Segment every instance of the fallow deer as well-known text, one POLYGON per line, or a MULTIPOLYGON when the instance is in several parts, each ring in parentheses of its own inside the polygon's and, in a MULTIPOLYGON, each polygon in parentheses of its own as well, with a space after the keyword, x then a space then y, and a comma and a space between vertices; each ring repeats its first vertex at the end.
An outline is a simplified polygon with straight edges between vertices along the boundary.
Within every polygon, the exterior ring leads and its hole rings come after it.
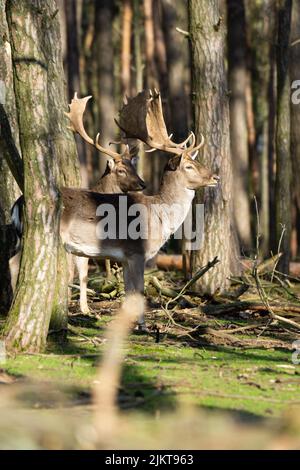
MULTIPOLYGON (((146 186, 144 182, 138 175, 136 169, 136 156, 137 150, 135 146, 131 149, 126 145, 124 152, 120 154, 109 149, 102 147, 99 143, 99 133, 96 138, 96 142, 89 136, 85 130, 83 122, 83 117, 87 103, 91 96, 78 99, 76 91, 70 105, 69 104, 70 111, 66 114, 70 121, 70 127, 73 132, 77 132, 86 142, 94 146, 96 149, 110 157, 107 162, 106 168, 104 173, 96 185, 92 186, 92 191, 102 193, 126 193, 129 191, 142 191, 146 186)), ((75 257, 75 264, 78 272, 80 284, 80 310, 87 315, 90 311, 88 306, 87 299, 88 260, 86 257, 75 257)))
MULTIPOLYGON (((190 138, 189 136, 183 144, 176 144, 169 139, 163 117, 160 95, 157 91, 149 93, 143 92, 130 100, 121 111, 118 124, 127 138, 138 138, 152 148, 173 154, 165 167, 158 195, 149 196, 142 193, 116 194, 101 194, 91 191, 68 188, 61 189, 63 204, 60 228, 61 237, 67 251, 78 256, 105 258, 109 257, 123 264, 125 292, 144 292, 144 262, 153 257, 165 242, 181 225, 189 210, 197 188, 217 185, 220 178, 194 159, 204 143, 203 136, 200 145, 195 146, 195 136, 191 132, 192 144, 185 147, 190 138), (139 224, 145 228, 148 236, 132 237, 129 230, 137 207, 141 210, 139 224), (102 223, 110 207, 115 215, 115 222, 105 231, 102 223), (172 221, 166 217, 168 209, 175 205, 177 209, 172 221), (126 206, 126 216, 131 215, 124 220, 123 206, 126 206)), ((140 328, 144 328, 144 314, 139 321, 140 328)))
MULTIPOLYGON (((142 191, 146 186, 144 182, 138 175, 136 169, 136 157, 137 149, 126 147, 123 153, 118 153, 103 147, 99 144, 99 135, 97 136, 96 143, 89 137, 84 129, 83 118, 87 103, 91 96, 89 96, 79 99, 76 92, 69 106, 70 110, 67 114, 71 124, 70 126, 73 131, 78 133, 85 141, 94 146, 101 152, 109 156, 104 174, 91 190, 101 193, 126 193, 129 191, 142 191)), ((23 229, 22 225, 22 216, 24 200, 22 195, 16 202, 12 208, 11 214, 13 223, 18 237, 18 244, 15 250, 17 252, 10 260, 10 268, 12 288, 15 290, 19 269, 20 259, 20 241, 23 229)), ((80 309, 85 314, 89 313, 89 309, 87 299, 88 257, 74 257, 80 283, 80 309)), ((70 270, 70 281, 73 276, 72 268, 73 264, 71 257, 69 260, 70 270)))

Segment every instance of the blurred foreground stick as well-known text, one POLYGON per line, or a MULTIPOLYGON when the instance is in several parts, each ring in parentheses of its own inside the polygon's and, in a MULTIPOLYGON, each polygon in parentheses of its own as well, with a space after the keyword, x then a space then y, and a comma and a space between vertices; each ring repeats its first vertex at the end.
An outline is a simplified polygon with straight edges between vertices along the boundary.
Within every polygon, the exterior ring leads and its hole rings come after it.
POLYGON ((117 403, 117 396, 120 380, 122 364, 124 357, 124 352, 123 345, 132 327, 142 313, 144 308, 144 300, 142 295, 138 294, 132 294, 126 297, 117 316, 110 324, 107 329, 107 342, 102 361, 99 367, 95 382, 93 393, 94 404, 96 405, 95 416, 95 425, 98 435, 99 441, 103 442, 110 438, 116 428, 118 416, 117 403))

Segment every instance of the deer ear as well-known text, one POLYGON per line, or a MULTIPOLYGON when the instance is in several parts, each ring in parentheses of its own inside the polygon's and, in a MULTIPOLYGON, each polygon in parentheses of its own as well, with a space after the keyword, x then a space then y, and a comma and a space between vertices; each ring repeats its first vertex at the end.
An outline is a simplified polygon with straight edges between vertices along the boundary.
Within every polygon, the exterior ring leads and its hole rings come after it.
POLYGON ((175 171, 178 167, 180 164, 182 155, 179 156, 177 155, 169 159, 168 164, 167 162, 166 170, 173 171, 175 171))
POLYGON ((137 169, 138 161, 139 161, 139 157, 137 156, 133 156, 131 159, 131 163, 135 169, 137 169))
POLYGON ((109 158, 107 162, 107 166, 110 170, 111 172, 115 166, 115 163, 113 159, 109 158))

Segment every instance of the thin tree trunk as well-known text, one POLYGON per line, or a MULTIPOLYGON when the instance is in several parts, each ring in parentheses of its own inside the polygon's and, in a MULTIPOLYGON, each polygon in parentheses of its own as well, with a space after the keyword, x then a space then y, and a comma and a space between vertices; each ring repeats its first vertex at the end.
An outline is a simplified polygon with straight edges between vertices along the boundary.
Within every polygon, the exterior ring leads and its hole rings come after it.
MULTIPOLYGON (((247 22, 249 34, 249 47, 251 54, 251 75, 255 129, 256 138, 255 147, 251 157, 253 191, 257 196, 259 205, 260 225, 260 250, 263 255, 268 256, 270 247, 270 237, 272 233, 269 228, 273 219, 271 216, 272 198, 272 192, 274 188, 274 184, 270 185, 273 171, 270 160, 271 156, 272 136, 272 111, 273 101, 270 94, 271 84, 273 77, 272 71, 273 63, 270 59, 274 41, 274 12, 275 2, 272 0, 263 0, 260 2, 245 2, 247 13, 247 22)), ((252 218, 253 224, 253 231, 256 237, 257 233, 256 218, 252 218)))
MULTIPOLYGON (((291 153, 293 169, 293 188, 296 198, 298 210, 300 210, 300 136, 300 104, 299 99, 291 99, 291 153)), ((292 90, 293 94, 297 89, 299 98, 300 80, 300 41, 299 43, 300 35, 300 3, 294 0, 292 8, 292 17, 291 36, 290 41, 291 45, 290 50, 290 78, 293 89, 292 90)))
POLYGON ((140 0, 134 0, 134 60, 135 64, 136 82, 136 94, 143 90, 143 64, 142 60, 141 41, 141 21, 140 0))
MULTIPOLYGON (((97 126, 94 125, 97 124, 96 114, 98 114, 97 99, 98 91, 95 95, 93 84, 97 75, 97 66, 94 53, 95 43, 95 28, 96 24, 95 19, 95 2, 92 0, 85 0, 83 3, 81 25, 81 39, 80 72, 82 80, 81 86, 83 96, 92 95, 94 99, 90 101, 85 113, 85 126, 89 135, 95 135, 99 130, 97 126)), ((93 146, 89 145, 86 145, 86 165, 88 176, 89 186, 90 188, 95 180, 94 175, 94 162, 96 162, 96 168, 99 169, 99 163, 98 158, 95 157, 96 152, 93 146)))
MULTIPOLYGON (((69 103, 74 96, 74 92, 78 92, 80 94, 81 90, 81 86, 79 61, 80 53, 79 48, 77 14, 77 0, 64 0, 64 4, 66 27, 67 50, 66 51, 66 62, 69 103)), ((89 185, 86 158, 86 153, 85 144, 81 138, 76 135, 75 137, 77 145, 80 167, 82 183, 83 187, 88 188, 89 185)))
POLYGON ((191 45, 192 73, 192 92, 195 120, 195 130, 198 142, 202 133, 207 141, 200 159, 205 165, 216 173, 220 175, 221 181, 218 188, 196 191, 196 203, 205 203, 204 245, 198 250, 192 251, 192 268, 194 272, 216 256, 220 259, 220 263, 203 277, 198 287, 202 292, 213 293, 218 290, 223 291, 229 286, 229 277, 235 270, 237 263, 237 248, 232 226, 232 173, 230 152, 228 91, 226 75, 224 50, 226 27, 223 19, 224 15, 220 9, 218 0, 189 0, 189 30, 191 45))
MULTIPOLYGON (((147 88, 160 88, 157 78, 157 73, 155 65, 155 40, 154 33, 153 10, 153 0, 143 0, 144 10, 145 47, 145 63, 146 67, 145 84, 147 88)), ((160 166, 161 160, 157 152, 151 156, 150 166, 145 166, 145 171, 143 176, 149 182, 147 190, 155 194, 158 191, 160 183, 160 166)))
MULTIPOLYGON (((113 23, 113 2, 109 0, 98 0, 96 4, 95 19, 95 40, 94 44, 97 60, 98 104, 99 118, 98 122, 101 135, 101 144, 107 148, 114 135, 115 130, 114 119, 115 115, 114 96, 114 59, 113 36, 112 21, 113 23)), ((104 172, 106 165, 107 157, 97 155, 99 165, 100 173, 104 172)))
POLYGON ((153 15, 153 0, 143 0, 144 4, 144 10, 145 32, 145 48, 146 70, 146 87, 151 88, 155 86, 158 87, 154 60, 155 48, 154 32, 153 15))
POLYGON ((227 0, 228 16, 228 56, 230 103, 230 126, 231 148, 234 180, 233 195, 234 216, 241 247, 247 252, 251 245, 250 209, 249 200, 249 166, 248 143, 246 102, 247 74, 247 65, 246 26, 244 0, 227 0))
MULTIPOLYGON (((133 0, 134 12, 134 52, 135 74, 135 90, 136 94, 143 90, 143 65, 141 45, 141 9, 140 0, 133 0)), ((144 179, 145 167, 145 157, 144 146, 140 146, 138 166, 138 171, 144 179)))
POLYGON ((179 142, 185 140, 188 130, 188 115, 187 102, 185 90, 185 63, 184 50, 188 49, 186 40, 180 33, 176 31, 176 27, 179 26, 178 10, 172 1, 168 0, 162 0, 163 12, 163 26, 165 38, 167 61, 168 82, 169 94, 171 131, 174 135, 174 141, 179 142))
POLYGON ((6 344, 8 348, 20 351, 37 352, 45 348, 50 319, 53 311, 61 326, 65 326, 67 309, 67 272, 59 237, 59 223, 60 201, 58 189, 60 184, 76 186, 79 181, 77 159, 73 136, 67 129, 67 122, 63 113, 66 109, 66 102, 63 85, 63 74, 59 28, 56 4, 54 0, 36 0, 30 3, 12 0, 8 3, 7 17, 13 54, 14 84, 19 125, 22 130, 20 141, 24 162, 24 193, 25 201, 23 249, 18 283, 15 297, 10 311, 6 328, 6 344), (57 269, 61 273, 57 277, 57 269))
MULTIPOLYGON (((165 39, 162 27, 162 9, 161 0, 153 0, 153 23, 154 27, 155 49, 155 56, 158 74, 159 76, 160 89, 163 97, 169 97, 168 80, 168 76, 167 57, 165 39)), ((169 99, 166 100, 167 108, 167 123, 169 123, 169 117, 170 113, 168 107, 169 109, 169 99)), ((166 105, 164 108, 166 109, 166 105)))
POLYGON ((123 0, 122 26, 122 39, 121 62, 121 71, 122 91, 122 95, 130 95, 131 75, 131 41, 132 19, 133 14, 131 0, 123 0))
POLYGON ((281 241, 280 251, 284 252, 278 263, 278 269, 287 275, 289 272, 291 229, 291 166, 290 143, 290 90, 289 67, 289 46, 291 22, 291 14, 292 0, 281 0, 278 11, 278 36, 277 59, 277 118, 276 141, 276 228, 277 247, 281 241))
MULTIPOLYGON (((276 97, 277 99, 276 90, 276 46, 277 48, 276 39, 277 24, 276 15, 276 8, 274 4, 270 4, 269 12, 271 19, 271 25, 270 38, 275 38, 270 42, 269 53, 269 60, 270 64, 268 89, 267 93, 268 109, 268 161, 269 169, 268 167, 269 189, 269 214, 275 214, 275 180, 276 176, 275 171, 275 162, 276 158, 275 143, 276 119, 276 97)), ((269 217, 269 243, 268 252, 275 249, 276 240, 275 217, 269 217)))

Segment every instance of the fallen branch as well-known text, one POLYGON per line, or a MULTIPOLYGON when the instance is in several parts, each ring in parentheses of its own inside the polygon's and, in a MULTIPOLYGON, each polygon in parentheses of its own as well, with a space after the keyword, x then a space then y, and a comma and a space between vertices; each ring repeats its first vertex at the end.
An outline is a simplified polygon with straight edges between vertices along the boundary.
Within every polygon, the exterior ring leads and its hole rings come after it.
MULTIPOLYGON (((212 260, 213 261, 208 262, 206 266, 203 267, 198 271, 195 274, 183 287, 174 299, 171 300, 175 301, 183 295, 185 291, 191 287, 194 284, 210 269, 220 262, 220 261, 217 256, 212 260)), ((168 301, 165 308, 168 309, 169 303, 172 301, 168 301)))

